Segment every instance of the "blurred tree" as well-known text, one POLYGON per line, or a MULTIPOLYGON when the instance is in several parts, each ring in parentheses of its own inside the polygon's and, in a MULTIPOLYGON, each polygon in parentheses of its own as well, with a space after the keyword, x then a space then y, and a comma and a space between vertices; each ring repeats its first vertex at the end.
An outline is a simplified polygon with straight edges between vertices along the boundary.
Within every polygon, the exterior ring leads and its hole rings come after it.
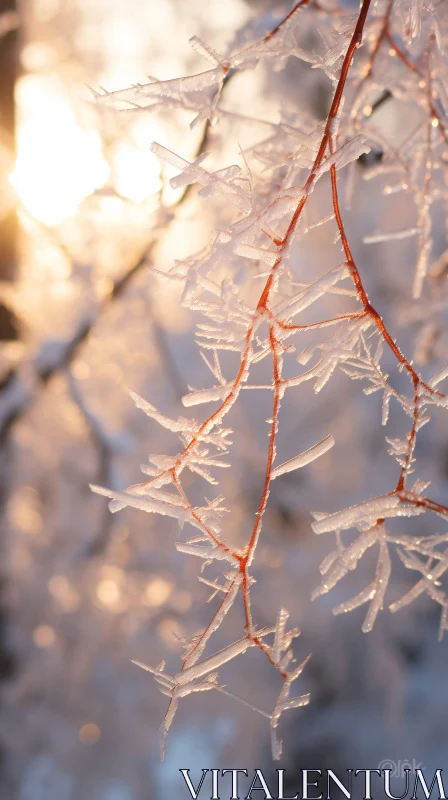
MULTIPOLYGON (((8 189, 8 176, 15 152, 15 110, 14 91, 19 69, 19 17, 14 0, 0 0, 0 163, 0 182, 3 198, 10 196, 8 189)), ((15 208, 7 201, 3 200, 0 209, 0 280, 8 281, 13 280, 16 270, 17 218, 15 208)), ((12 340, 18 338, 18 331, 16 319, 12 311, 0 301, 0 340, 12 340)))

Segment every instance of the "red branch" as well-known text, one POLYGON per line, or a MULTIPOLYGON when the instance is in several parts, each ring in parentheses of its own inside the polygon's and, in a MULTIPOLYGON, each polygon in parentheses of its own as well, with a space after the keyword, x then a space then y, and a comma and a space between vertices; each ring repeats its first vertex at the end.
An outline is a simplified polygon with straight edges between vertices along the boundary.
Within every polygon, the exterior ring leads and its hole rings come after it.
MULTIPOLYGON (((409 445, 397 485, 392 494, 438 513, 448 514, 448 509, 427 498, 418 497, 405 488, 405 480, 411 464, 418 429, 420 396, 422 388, 429 395, 443 395, 423 382, 390 334, 381 316, 370 302, 350 248, 339 206, 336 165, 332 165, 330 171, 333 208, 348 269, 362 310, 346 313, 332 319, 306 325, 291 325, 277 319, 269 305, 270 296, 286 249, 293 237, 320 167, 327 155, 333 153, 335 137, 335 122, 339 114, 347 78, 356 50, 361 44, 371 0, 363 0, 352 36, 342 63, 341 70, 318 150, 303 189, 303 193, 294 210, 283 238, 272 239, 277 249, 277 257, 270 271, 245 334, 245 343, 239 367, 230 390, 215 412, 202 423, 178 457, 173 467, 167 471, 195 521, 215 545, 227 553, 238 566, 239 576, 230 581, 223 600, 206 629, 184 657, 183 668, 207 636, 237 580, 241 580, 245 617, 245 635, 261 650, 286 681, 289 677, 272 657, 271 650, 258 636, 253 622, 250 599, 251 580, 249 569, 253 561, 268 500, 275 455, 275 445, 283 382, 281 374, 282 363, 281 350, 283 346, 276 336, 276 330, 293 331, 305 330, 349 319, 369 317, 403 369, 409 374, 414 388, 414 404, 412 429, 408 437, 409 445), (253 344, 258 326, 266 317, 269 321, 269 347, 272 357, 273 383, 273 404, 264 482, 250 537, 243 551, 230 547, 205 524, 188 499, 179 477, 188 455, 204 437, 218 425, 235 404, 250 369, 253 344)), ((362 82, 367 80, 372 73, 376 56, 385 38, 406 67, 419 74, 418 69, 393 41, 389 28, 392 4, 390 0, 379 36, 369 57, 367 73, 362 82)), ((310 0, 300 0, 290 12, 262 41, 270 41, 302 6, 307 6, 310 0)), ((428 100, 432 117, 440 120, 428 92, 428 100)), ((154 479, 142 486, 151 485, 154 479)))

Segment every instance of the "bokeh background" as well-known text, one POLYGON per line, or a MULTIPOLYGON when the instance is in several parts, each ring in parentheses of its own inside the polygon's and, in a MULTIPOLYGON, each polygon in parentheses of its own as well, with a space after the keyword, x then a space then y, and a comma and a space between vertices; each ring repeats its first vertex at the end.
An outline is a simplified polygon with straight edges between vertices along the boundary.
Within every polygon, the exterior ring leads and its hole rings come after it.
MULTIPOLYGON (((0 5, 0 301, 0 475, 1 481, 0 720, 1 800, 161 800, 188 796, 178 768, 189 767, 195 778, 203 767, 262 767, 267 777, 272 771, 268 729, 249 710, 220 695, 192 696, 183 703, 168 740, 165 762, 159 761, 158 728, 167 705, 150 676, 130 664, 131 657, 156 665, 164 656, 176 670, 182 650, 178 637, 194 635, 210 619, 207 588, 196 580, 196 565, 176 552, 174 524, 129 509, 112 517, 103 498, 90 494, 90 481, 118 489, 139 480, 139 466, 150 452, 167 452, 164 434, 132 405, 126 390, 129 385, 168 414, 181 413, 180 399, 189 385, 202 386, 206 370, 194 344, 193 321, 180 304, 180 289, 153 273, 204 246, 214 223, 212 206, 198 201, 195 188, 184 197, 170 189, 165 171, 149 149, 155 139, 187 158, 198 152, 205 131, 188 127, 192 117, 184 112, 124 113, 95 104, 87 86, 117 89, 155 77, 177 77, 203 67, 187 42, 196 33, 223 53, 241 28, 254 37, 274 25, 281 5, 254 0, 24 0, 17 6, 3 0, 0 5)), ((309 595, 319 581, 318 564, 330 548, 310 531, 310 509, 334 510, 385 489, 397 473, 379 432, 377 396, 369 399, 342 374, 316 399, 307 387, 285 404, 279 441, 316 441, 331 430, 338 441, 337 452, 274 485, 258 560, 254 611, 260 624, 270 624, 282 602, 302 629, 300 654, 313 653, 300 689, 312 691, 312 703, 286 720, 284 761, 291 784, 298 768, 374 767, 385 760, 433 769, 445 766, 448 731, 447 644, 437 642, 438 610, 423 601, 395 617, 384 612, 371 635, 360 634, 363 610, 334 619, 330 610, 358 585, 356 580, 313 604, 309 595)), ((349 226, 372 297, 412 355, 416 336, 428 322, 424 303, 409 303, 411 246, 401 242, 372 249, 362 246, 362 233, 379 229, 386 214, 379 182, 362 184, 349 226)), ((280 107, 293 102, 322 119, 328 108, 330 86, 319 71, 289 60, 280 74, 263 65, 239 76, 225 89, 225 105, 242 114, 277 122, 280 107)), ((263 470, 266 407, 245 396, 231 422, 239 428, 233 469, 223 485, 234 509, 233 523, 243 530, 253 510, 263 470)), ((267 664, 252 651, 228 670, 228 688, 269 708, 276 686, 267 664)), ((448 471, 448 427, 422 432, 418 454, 423 470, 440 490, 446 490, 448 471)), ((243 125, 236 131, 225 123, 207 132, 207 144, 220 166, 236 161, 236 142, 247 149, 266 134, 261 127, 243 125)), ((299 252, 304 271, 323 270, 328 235, 320 233, 299 252)), ((393 101, 380 110, 382 124, 392 133, 407 122, 393 101)), ((443 301, 437 305, 438 355, 446 353, 443 301)), ((395 203, 396 227, 404 226, 409 208, 395 203)), ((399 596, 407 578, 399 572, 393 584, 399 596)), ((311 46, 317 34, 311 23, 307 34, 311 46)), ((359 585, 373 566, 368 557, 359 585)))

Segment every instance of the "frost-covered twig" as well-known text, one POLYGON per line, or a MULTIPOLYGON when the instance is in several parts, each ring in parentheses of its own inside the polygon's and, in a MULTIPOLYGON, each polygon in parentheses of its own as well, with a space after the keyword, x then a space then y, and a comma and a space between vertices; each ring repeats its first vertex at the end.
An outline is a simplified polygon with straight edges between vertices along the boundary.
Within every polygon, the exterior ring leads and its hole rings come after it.
MULTIPOLYGON (((418 481, 409 489, 419 429, 428 422, 432 406, 447 407, 447 397, 437 386, 448 376, 444 371, 425 381, 407 357, 367 293, 361 268, 355 261, 340 206, 338 184, 340 173, 369 152, 372 138, 387 147, 386 137, 370 132, 367 123, 376 101, 360 112, 360 101, 368 98, 386 46, 412 86, 411 100, 429 119, 425 141, 420 141, 421 123, 402 151, 398 147, 385 154, 385 171, 397 170, 409 178, 411 192, 429 200, 437 148, 446 136, 439 73, 432 69, 430 79, 396 41, 400 31, 405 41, 408 28, 400 16, 401 5, 395 0, 374 4, 363 0, 357 15, 329 14, 318 4, 309 5, 329 25, 323 38, 329 46, 324 54, 306 51, 300 44, 298 21, 305 19, 305 0, 259 41, 225 58, 195 37, 192 46, 212 64, 206 71, 190 77, 147 83, 116 92, 95 93, 96 101, 148 111, 164 107, 185 109, 195 114, 192 125, 201 120, 220 122, 219 100, 225 76, 253 67, 266 58, 279 68, 288 56, 296 57, 323 71, 333 84, 332 102, 326 120, 293 120, 268 125, 268 136, 250 151, 264 168, 256 180, 236 163, 218 169, 206 168, 202 156, 192 162, 156 142, 151 149, 180 172, 171 182, 174 188, 197 182, 202 187, 198 195, 230 207, 224 231, 220 225, 205 250, 166 269, 165 276, 184 283, 182 304, 206 318, 198 326, 197 342, 212 376, 212 385, 205 388, 190 387, 182 402, 187 408, 213 402, 218 405, 202 422, 192 418, 170 418, 133 392, 133 400, 149 417, 181 440, 176 455, 152 455, 143 472, 150 478, 123 491, 93 487, 111 500, 112 512, 129 506, 175 518, 181 530, 188 524, 195 529, 193 538, 176 543, 179 551, 202 560, 201 572, 214 561, 224 565, 223 578, 200 579, 222 598, 205 631, 187 643, 181 671, 171 676, 164 673, 164 665, 149 668, 170 700, 162 731, 163 744, 181 698, 194 691, 227 690, 220 682, 220 668, 256 645, 283 680, 283 687, 271 713, 254 709, 271 720, 273 756, 281 757, 277 728, 282 711, 306 704, 308 696, 290 698, 288 693, 304 667, 291 668, 293 639, 299 634, 296 628, 286 631, 287 612, 280 608, 275 628, 258 630, 251 603, 252 571, 273 480, 322 458, 335 443, 331 433, 293 457, 276 463, 280 408, 286 392, 312 380, 315 392, 322 391, 338 367, 351 377, 368 379, 367 393, 383 393, 383 424, 387 423, 392 400, 412 419, 405 439, 387 439, 399 467, 397 483, 386 493, 330 515, 315 514, 315 533, 336 532, 337 548, 323 563, 324 581, 315 596, 331 590, 374 544, 379 557, 373 581, 354 598, 337 606, 337 614, 370 602, 363 630, 370 631, 383 604, 391 570, 390 547, 404 553, 403 563, 411 569, 419 568, 418 554, 436 562, 442 571, 444 535, 420 540, 390 531, 388 519, 423 515, 428 510, 446 520, 448 508, 424 495, 426 484, 418 481), (272 397, 264 475, 254 520, 243 546, 232 545, 223 518, 226 508, 222 496, 194 506, 183 481, 186 469, 215 487, 215 469, 224 469, 233 431, 223 425, 245 388, 270 390, 272 397), (344 251, 307 284, 295 275, 298 242, 315 227, 334 225, 334 245, 344 251), (243 598, 242 636, 206 657, 204 653, 238 597, 243 598), (331 210, 309 221, 310 199, 318 183, 326 189, 331 210), (287 378, 285 365, 301 336, 311 332, 318 337, 300 351, 296 361, 305 369, 287 378), (311 320, 315 305, 334 298, 351 302, 352 306, 329 316, 324 312, 311 320), (396 386, 381 363, 386 349, 396 372, 407 377, 411 397, 396 386), (272 375, 267 382, 248 382, 254 366, 264 360, 272 375), (233 353, 238 365, 230 378, 225 375, 221 353, 233 353), (367 28, 372 46, 364 58, 353 60, 367 28), (254 302, 241 277, 262 279, 254 302), (356 540, 344 544, 340 531, 359 530, 356 540), (411 142, 426 163, 409 163, 411 142), (254 277, 253 263, 261 268, 254 277), (273 633, 273 644, 264 638, 273 633)), ((386 235, 390 242, 418 232, 418 261, 430 253, 430 202, 421 208, 417 223, 386 235)), ((446 625, 445 598, 425 572, 427 592, 443 606, 442 630, 446 625)), ((433 47, 432 18, 423 16, 417 27, 433 47)), ((381 75, 391 98, 400 92, 400 83, 381 75)), ((417 268, 419 290, 423 288, 426 269, 417 268)))

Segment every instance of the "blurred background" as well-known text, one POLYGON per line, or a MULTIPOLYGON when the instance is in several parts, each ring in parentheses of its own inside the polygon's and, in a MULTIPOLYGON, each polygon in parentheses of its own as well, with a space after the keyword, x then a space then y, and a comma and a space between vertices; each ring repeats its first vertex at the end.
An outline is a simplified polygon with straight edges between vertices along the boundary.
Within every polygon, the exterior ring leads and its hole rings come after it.
MULTIPOLYGON (((184 196, 172 190, 150 146, 155 139, 188 159, 206 143, 221 166, 236 161, 235 141, 248 149, 267 132, 244 124, 231 138, 226 121, 216 129, 188 128, 192 116, 184 112, 124 113, 96 104, 86 85, 114 90, 155 77, 174 77, 204 68, 187 41, 196 33, 223 53, 241 28, 254 38, 273 26, 283 6, 256 0, 125 0, 0 0, 0 501, 1 505, 0 688, 0 800, 160 800, 189 796, 178 770, 189 766, 194 779, 203 767, 262 767, 267 777, 272 769, 268 729, 249 710, 214 692, 185 699, 170 734, 164 763, 159 760, 158 729, 167 705, 150 676, 131 664, 132 657, 154 665, 167 656, 168 670, 177 669, 182 649, 178 637, 195 635, 209 620, 208 589, 196 580, 197 565, 175 551, 175 525, 129 509, 112 517, 103 498, 90 494, 89 482, 119 489, 139 480, 139 466, 150 452, 167 452, 164 432, 133 407, 126 390, 130 386, 168 414, 178 414, 188 385, 202 386, 206 372, 194 342, 193 321, 180 304, 180 289, 153 274, 206 245, 214 223, 210 204, 198 202, 195 188, 184 196)), ((374 767, 385 760, 433 769, 445 766, 448 695, 446 642, 437 643, 438 610, 423 601, 397 616, 381 615, 372 634, 361 635, 362 610, 333 619, 330 609, 356 589, 357 581, 312 604, 309 595, 319 581, 318 565, 330 546, 310 531, 310 510, 334 510, 385 489, 397 473, 378 431, 379 400, 365 397, 343 374, 315 399, 308 384, 285 403, 279 441, 297 440, 299 451, 304 429, 313 442, 333 431, 338 451, 274 484, 257 564, 258 590, 253 596, 258 624, 271 624, 282 602, 303 631, 298 646, 301 657, 313 652, 299 691, 312 691, 312 703, 286 721, 284 762, 291 783, 298 768, 374 767)), ((361 234, 378 228, 384 216, 380 182, 364 184, 350 226, 372 296, 412 355, 415 337, 428 323, 424 302, 410 304, 409 246, 397 241, 386 250, 364 248, 361 234)), ((322 119, 328 109, 330 85, 318 70, 290 59, 279 74, 262 65, 237 77, 225 91, 225 107, 276 123, 280 107, 300 99, 301 108, 322 119)), ((240 426, 233 471, 223 485, 233 504, 235 525, 243 530, 257 500, 263 464, 266 407, 246 395, 230 424, 240 426)), ((265 661, 251 652, 229 670, 228 688, 269 708, 277 687, 265 661)), ((440 491, 446 490, 448 471, 448 428, 421 433, 419 461, 440 491)), ((320 233, 300 252, 305 271, 322 270, 329 237, 320 233)), ((442 304, 437 307, 439 331, 432 359, 446 352, 442 304)), ((399 112, 392 101, 381 110, 384 125, 395 131, 399 112)), ((311 47, 317 35, 312 18, 305 33, 311 47)), ((394 585, 399 596, 407 578, 399 573, 394 585)), ((373 564, 367 557, 360 585, 373 564)))

